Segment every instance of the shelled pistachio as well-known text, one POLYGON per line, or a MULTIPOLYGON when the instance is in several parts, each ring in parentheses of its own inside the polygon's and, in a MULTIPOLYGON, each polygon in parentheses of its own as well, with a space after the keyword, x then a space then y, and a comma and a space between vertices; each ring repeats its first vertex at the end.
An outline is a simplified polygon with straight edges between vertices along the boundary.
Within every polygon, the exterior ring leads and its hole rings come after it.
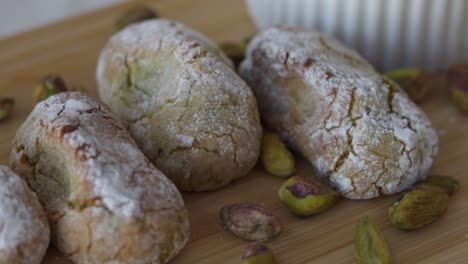
POLYGON ((14 99, 9 97, 0 97, 0 121, 1 121, 9 117, 11 114, 13 110, 15 103, 14 99))
POLYGON ((127 10, 119 16, 119 17, 116 22, 115 27, 115 32, 117 32, 121 30, 127 26, 134 23, 143 22, 141 21, 152 19, 159 18, 159 15, 157 11, 147 6, 137 6, 127 10))
POLYGON ((355 240, 355 255, 357 259, 359 264, 391 264, 391 257, 388 245, 379 227, 373 220, 366 216, 359 219, 356 227, 355 240))
POLYGON ((389 71, 384 74, 397 83, 408 95, 413 101, 418 102, 422 100, 426 95, 428 91, 427 87, 423 81, 424 77, 424 73, 420 69, 416 68, 400 68, 394 69, 389 71))
POLYGON ((242 255, 242 260, 241 264, 273 264, 275 263, 273 254, 269 248, 263 244, 259 243, 250 243, 247 247, 245 252, 243 256, 242 255))
POLYGON ((266 171, 273 175, 280 177, 289 177, 294 173, 295 169, 295 161, 293 156, 286 146, 281 140, 279 136, 275 133, 265 132, 262 139, 261 162, 266 171))
POLYGON ((407 192, 389 208, 388 213, 390 221, 400 229, 411 230, 420 228, 436 220, 446 213, 448 205, 449 195, 445 189, 441 187, 429 184, 420 184, 413 189, 407 192))
POLYGON ((308 180, 301 176, 294 176, 282 184, 278 191, 279 198, 284 205, 293 213, 299 215, 306 216, 319 213, 330 208, 335 204, 339 197, 338 193, 327 186, 315 181, 308 180))
POLYGON ((447 80, 452 100, 458 108, 462 113, 468 114, 468 64, 463 64, 465 65, 460 65, 452 66, 449 70, 447 74, 447 80))

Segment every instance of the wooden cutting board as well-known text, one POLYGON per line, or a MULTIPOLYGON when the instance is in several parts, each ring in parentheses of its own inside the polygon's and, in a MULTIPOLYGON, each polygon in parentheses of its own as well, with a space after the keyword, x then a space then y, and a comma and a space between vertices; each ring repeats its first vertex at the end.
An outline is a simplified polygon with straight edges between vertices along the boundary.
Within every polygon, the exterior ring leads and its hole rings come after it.
MULTIPOLYGON (((332 209, 322 214, 307 218, 297 218, 283 208, 276 196, 276 191, 283 180, 267 175, 259 165, 246 177, 221 190, 214 192, 183 195, 189 211, 191 224, 191 239, 184 251, 171 262, 176 264, 191 263, 238 263, 247 243, 222 230, 217 217, 219 209, 225 204, 243 202, 262 202, 279 217, 283 224, 284 230, 280 237, 268 244, 275 252, 278 263, 355 263, 353 256, 353 237, 356 220, 363 215, 369 215, 380 224, 389 243, 395 263, 468 263, 468 118, 460 115, 450 103, 445 92, 440 89, 435 92, 421 105, 437 128, 440 139, 440 152, 430 172, 456 177, 461 183, 461 191, 452 198, 447 214, 438 221, 420 230, 409 232, 400 231, 392 226, 386 216, 388 206, 395 200, 396 196, 364 201, 342 200, 332 209)), ((145 2, 157 8, 163 16, 181 21, 207 35, 216 41, 227 40, 240 40, 256 31, 247 14, 243 1, 221 0, 165 0, 161 1, 134 1, 22 34, 0 41, 0 96, 13 96, 17 102, 12 118, 0 123, 0 164, 7 164, 14 134, 33 107, 32 88, 43 75, 50 73, 61 73, 69 83, 84 85, 96 97, 95 68, 98 54, 112 33, 113 24, 118 14, 130 6, 140 2, 145 2)), ((47 264, 72 264, 52 247, 43 262, 47 264)), ((299 164, 298 174, 311 174, 311 168, 302 160, 299 164)))

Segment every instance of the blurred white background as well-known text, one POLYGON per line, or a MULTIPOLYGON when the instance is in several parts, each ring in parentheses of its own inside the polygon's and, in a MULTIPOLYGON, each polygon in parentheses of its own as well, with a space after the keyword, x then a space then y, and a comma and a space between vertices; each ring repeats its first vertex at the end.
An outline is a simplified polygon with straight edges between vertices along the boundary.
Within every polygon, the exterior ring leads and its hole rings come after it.
POLYGON ((101 8, 118 2, 122 2, 127 0, 0 0, 0 38, 2 38, 32 29, 40 26, 66 18, 66 17, 75 16, 85 12, 101 8))
POLYGON ((246 0, 256 23, 262 28, 278 24, 283 24, 306 27, 324 32, 335 37, 358 51, 375 66, 382 71, 401 66, 420 67, 429 70, 444 69, 451 64, 460 63, 468 60, 468 0, 246 0))

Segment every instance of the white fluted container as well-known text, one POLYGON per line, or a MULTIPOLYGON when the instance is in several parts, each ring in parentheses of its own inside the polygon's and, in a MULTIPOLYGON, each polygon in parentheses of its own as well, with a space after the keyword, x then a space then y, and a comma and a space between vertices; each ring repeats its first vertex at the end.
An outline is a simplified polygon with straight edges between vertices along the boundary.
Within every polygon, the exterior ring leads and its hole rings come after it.
POLYGON ((312 28, 334 36, 357 50, 379 69, 384 70, 404 66, 417 66, 430 70, 446 68, 448 65, 468 60, 468 0, 246 0, 250 13, 259 28, 265 28, 273 25, 282 24, 312 28))

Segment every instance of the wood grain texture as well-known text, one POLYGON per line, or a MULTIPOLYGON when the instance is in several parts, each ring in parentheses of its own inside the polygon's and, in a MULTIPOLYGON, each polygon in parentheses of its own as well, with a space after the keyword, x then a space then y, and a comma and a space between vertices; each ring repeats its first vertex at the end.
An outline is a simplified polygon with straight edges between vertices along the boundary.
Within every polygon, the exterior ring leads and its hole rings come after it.
MULTIPOLYGON (((411 232, 400 231, 391 225, 386 216, 388 206, 395 200, 396 196, 364 201, 341 200, 333 209, 314 217, 298 218, 290 214, 281 205, 275 193, 282 180, 266 174, 259 165, 246 177, 219 191, 199 194, 184 194, 190 216, 192 233, 190 242, 184 250, 172 263, 178 264, 191 263, 238 263, 247 243, 236 238, 221 229, 217 217, 219 209, 227 203, 248 202, 262 202, 279 217, 285 229, 278 239, 269 244, 276 254, 278 263, 355 263, 353 255, 353 239, 356 220, 363 215, 369 215, 380 224, 388 241, 396 263, 468 263, 468 173, 468 118, 460 115, 450 103, 445 92, 441 88, 426 100, 422 105, 439 132, 440 140, 440 152, 430 172, 456 177, 461 183, 461 191, 452 198, 447 214, 438 221, 423 229, 411 232)), ((0 124, 0 164, 7 164, 14 134, 33 107, 32 90, 39 78, 48 73, 61 73, 69 83, 85 85, 96 97, 95 68, 98 54, 111 34, 115 19, 121 11, 139 2, 145 2, 156 7, 163 16, 181 21, 207 35, 216 41, 225 40, 240 40, 256 31, 248 16, 242 1, 220 0, 163 0, 159 1, 135 1, 79 17, 0 41, 0 96, 13 96, 17 102, 13 116, 0 124)), ((45 260, 45 264, 65 264, 72 263, 51 247, 45 260)), ((299 161, 298 174, 311 174, 311 168, 303 161, 299 161)))

